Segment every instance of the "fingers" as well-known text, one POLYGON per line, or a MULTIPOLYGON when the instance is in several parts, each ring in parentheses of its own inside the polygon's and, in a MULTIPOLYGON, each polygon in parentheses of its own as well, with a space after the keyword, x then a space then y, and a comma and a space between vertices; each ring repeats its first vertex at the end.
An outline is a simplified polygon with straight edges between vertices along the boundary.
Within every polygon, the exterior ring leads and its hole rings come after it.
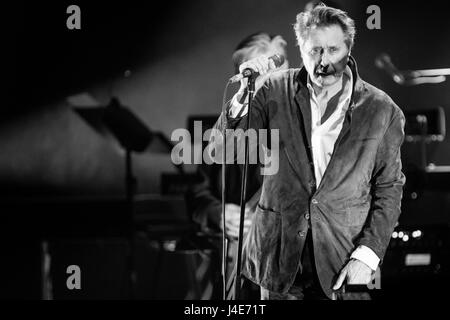
MULTIPOLYGON (((240 210, 241 212, 240 206, 233 204, 226 204, 225 210, 226 212, 226 219, 229 220, 235 220, 239 221, 240 217, 240 210)), ((253 212, 256 206, 256 204, 252 207, 250 207, 246 205, 244 208, 245 219, 247 219, 253 212)))
POLYGON ((362 262, 357 260, 352 260, 349 264, 347 279, 348 284, 353 284, 357 285, 362 284, 369 284, 372 279, 372 270, 367 265, 362 262))
POLYGON ((227 235, 230 237, 234 238, 238 238, 239 234, 239 232, 238 228, 228 228, 227 226, 227 235))
MULTIPOLYGON (((239 232, 240 220, 238 215, 237 219, 227 219, 226 223, 226 227, 227 233, 230 237, 238 238, 239 232)), ((248 232, 250 228, 252 223, 251 219, 245 219, 244 218, 243 229, 244 234, 248 232)))
MULTIPOLYGON (((227 233, 230 236, 237 238, 239 234, 239 221, 237 225, 233 224, 230 224, 226 225, 227 233)), ((249 228, 251 227, 251 223, 246 221, 244 221, 244 225, 243 230, 244 234, 248 232, 249 228)))
POLYGON ((371 269, 366 265, 362 262, 358 260, 351 260, 342 270, 334 286, 333 285, 333 290, 337 290, 341 287, 345 280, 347 280, 347 283, 356 285, 363 284, 367 284, 371 281, 372 275, 371 269))
POLYGON ((258 57, 247 61, 241 64, 239 68, 240 72, 244 71, 243 70, 248 68, 253 70, 261 75, 263 75, 267 73, 271 70, 276 69, 274 62, 265 55, 262 55, 258 57))
MULTIPOLYGON (((276 66, 273 60, 266 55, 263 55, 245 62, 241 64, 239 68, 240 72, 248 68, 259 74, 259 75, 255 80, 255 92, 259 90, 263 85, 269 76, 271 71, 276 69, 276 66)), ((242 78, 240 86, 240 90, 245 90, 248 84, 248 78, 242 78)))
POLYGON ((240 206, 237 205, 233 203, 226 203, 225 205, 225 209, 228 214, 228 211, 238 211, 240 210, 240 206))
POLYGON ((341 272, 334 286, 333 285, 333 290, 337 290, 341 287, 345 280, 347 275, 347 268, 345 267, 341 272))
POLYGON ((357 275, 348 276, 348 278, 347 283, 351 285, 366 285, 370 283, 373 277, 361 274, 359 274, 357 275))
MULTIPOLYGON (((225 206, 226 213, 225 216, 225 223, 227 235, 234 238, 237 238, 239 234, 240 214, 240 206, 230 203, 225 206)), ((246 234, 251 226, 252 222, 251 218, 249 217, 250 209, 246 207, 245 212, 244 224, 243 228, 244 232, 246 234)))
MULTIPOLYGON (((238 238, 239 236, 239 226, 233 226, 229 225, 231 226, 227 226, 227 235, 230 237, 234 238, 238 238)), ((252 225, 244 223, 243 233, 245 234, 248 233, 249 230, 251 226, 252 225)))
MULTIPOLYGON (((226 216, 226 220, 225 223, 227 227, 234 228, 238 228, 240 223, 240 214, 231 216, 230 215, 226 216)), ((252 222, 250 218, 245 218, 244 221, 244 227, 249 226, 250 226, 252 222)))
POLYGON ((237 237, 238 233, 240 217, 240 210, 239 206, 238 206, 233 207, 227 208, 225 218, 225 224, 227 231, 227 232, 230 236, 234 236, 237 237))

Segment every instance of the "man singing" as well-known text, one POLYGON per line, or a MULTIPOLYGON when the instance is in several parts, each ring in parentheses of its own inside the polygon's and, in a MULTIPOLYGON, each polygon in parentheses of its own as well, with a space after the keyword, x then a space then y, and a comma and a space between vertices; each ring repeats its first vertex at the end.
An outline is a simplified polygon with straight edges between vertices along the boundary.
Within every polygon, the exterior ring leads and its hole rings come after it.
MULTIPOLYGON (((345 284, 368 284, 382 261, 394 227, 399 217, 402 192, 405 178, 401 171, 400 149, 404 136, 404 115, 387 94, 364 81, 359 77, 355 60, 351 55, 355 33, 354 21, 343 11, 320 4, 310 11, 298 14, 294 28, 304 65, 303 69, 291 69, 274 72, 264 83, 256 81, 256 94, 252 103, 251 127, 255 129, 279 130, 279 168, 278 173, 264 176, 261 196, 243 250, 242 274, 260 286, 262 299, 338 299, 343 297, 341 288, 345 284)), ((228 129, 246 128, 247 114, 247 80, 243 79, 239 90, 233 98, 226 115, 228 129)), ((275 68, 274 62, 266 54, 241 64, 240 71, 249 68, 263 76, 275 68)), ((220 160, 223 140, 217 132, 210 139, 210 147, 216 150, 214 157, 220 160)), ((222 118, 218 119, 215 128, 221 130, 222 118)), ((351 297, 357 299, 367 298, 362 294, 351 297)), ((228 138, 230 154, 233 140, 228 138)), ((243 133, 238 139, 244 139, 243 133)))

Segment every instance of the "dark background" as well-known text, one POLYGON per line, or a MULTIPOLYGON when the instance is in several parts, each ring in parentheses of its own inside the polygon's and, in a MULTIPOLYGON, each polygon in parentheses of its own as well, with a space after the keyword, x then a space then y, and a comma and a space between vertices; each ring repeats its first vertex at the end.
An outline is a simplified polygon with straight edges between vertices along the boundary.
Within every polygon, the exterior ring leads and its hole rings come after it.
MULTIPOLYGON (((292 68, 302 65, 292 29, 296 13, 302 10, 305 1, 200 1, 187 2, 153 1, 148 3, 136 2, 77 2, 81 9, 82 30, 70 30, 66 29, 66 9, 72 2, 49 3, 44 1, 24 3, 13 11, 5 11, 4 15, 15 17, 10 23, 6 32, 14 35, 12 44, 5 46, 7 52, 12 51, 12 63, 9 58, 5 66, 13 72, 6 78, 8 86, 14 84, 14 90, 8 90, 11 100, 2 104, 0 136, 0 180, 6 192, 25 192, 31 189, 31 193, 50 191, 71 194, 120 192, 123 169, 121 156, 73 112, 65 98, 81 93, 88 93, 101 105, 107 104, 112 95, 119 97, 150 129, 163 131, 169 138, 174 129, 186 127, 187 117, 192 114, 217 114, 220 110, 221 96, 226 79, 232 74, 231 55, 238 41, 250 33, 260 30, 282 35, 288 42, 288 56, 292 68), (132 72, 131 77, 125 79, 122 74, 128 69, 132 72)), ((450 43, 448 39, 450 23, 440 1, 429 1, 425 3, 365 1, 335 1, 355 19, 357 28, 356 44, 353 53, 357 60, 362 78, 387 92, 404 111, 442 106, 448 111, 450 100, 448 81, 440 84, 427 84, 415 87, 402 87, 393 82, 384 71, 376 68, 373 61, 380 52, 387 52, 400 70, 450 67, 450 43), (381 30, 367 30, 366 25, 366 7, 371 4, 378 4, 381 9, 381 30)), ((160 172, 173 170, 166 156, 144 154, 136 159, 141 192, 159 192, 160 172)), ((432 143, 428 149, 428 160, 438 165, 450 164, 450 142, 447 138, 443 143, 432 143)), ((407 145, 404 152, 409 162, 416 162, 416 145, 407 145)))
MULTIPOLYGON (((5 23, 3 47, 6 57, 3 64, 6 96, 0 109, 0 190, 3 204, 15 199, 64 196, 119 196, 124 194, 124 157, 120 149, 100 135, 73 110, 73 105, 106 105, 114 95, 152 130, 161 131, 169 138, 174 129, 187 127, 187 117, 194 114, 216 115, 220 112, 223 87, 233 72, 231 56, 236 44, 247 35, 259 30, 281 35, 288 41, 288 56, 291 67, 300 67, 301 61, 292 27, 297 13, 303 10, 306 1, 292 0, 263 1, 251 0, 211 1, 188 1, 105 2, 99 1, 18 2, 6 6, 1 16, 5 23), (81 7, 81 30, 67 30, 66 25, 66 7, 75 3, 81 7), (131 77, 123 77, 126 70, 131 70, 131 77)), ((450 68, 450 21, 443 1, 412 2, 406 1, 337 1, 337 4, 356 20, 357 34, 353 54, 357 61, 362 78, 387 92, 405 112, 442 106, 448 115, 450 106, 449 81, 439 84, 427 84, 414 87, 398 86, 385 72, 374 65, 375 58, 382 52, 389 54, 397 68, 402 69, 450 68), (366 26, 366 7, 375 3, 381 7, 381 30, 368 30, 366 26)), ((419 144, 405 143, 402 150, 404 167, 413 173, 407 176, 409 185, 405 194, 402 222, 409 225, 449 224, 450 198, 445 185, 450 184, 448 176, 439 175, 437 186, 417 171, 420 163, 419 144), (420 197, 413 201, 411 192, 416 192, 420 197)), ((140 194, 159 193, 162 172, 175 172, 168 155, 148 153, 135 154, 134 167, 140 194)), ((433 142, 427 145, 427 160, 437 165, 450 165, 450 138, 441 142, 433 142)), ((21 220, 14 231, 23 233, 36 221, 20 217, 13 207, 2 205, 2 216, 21 220)), ((77 219, 77 210, 56 211, 57 219, 77 219)), ((30 206, 26 212, 39 221, 39 207, 30 206)))

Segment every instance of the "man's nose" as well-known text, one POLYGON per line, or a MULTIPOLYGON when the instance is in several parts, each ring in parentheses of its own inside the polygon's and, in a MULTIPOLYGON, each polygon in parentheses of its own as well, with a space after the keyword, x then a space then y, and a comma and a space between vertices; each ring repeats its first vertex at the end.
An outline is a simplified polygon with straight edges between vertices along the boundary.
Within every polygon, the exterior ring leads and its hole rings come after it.
POLYGON ((327 62, 322 59, 319 62, 319 68, 318 66, 319 71, 323 73, 327 73, 329 65, 327 62))
POLYGON ((322 51, 320 58, 320 59, 319 63, 321 67, 327 69, 330 63, 330 61, 328 55, 325 51, 322 51))

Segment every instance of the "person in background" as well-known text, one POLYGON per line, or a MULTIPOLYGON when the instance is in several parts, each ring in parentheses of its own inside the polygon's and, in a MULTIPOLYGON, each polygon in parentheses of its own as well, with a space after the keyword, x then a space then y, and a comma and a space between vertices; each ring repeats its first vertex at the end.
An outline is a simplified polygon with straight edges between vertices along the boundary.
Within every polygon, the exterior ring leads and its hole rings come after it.
MULTIPOLYGON (((222 211, 221 198, 222 172, 220 164, 203 164, 198 166, 196 181, 186 195, 188 209, 194 222, 198 224, 203 232, 209 234, 214 241, 216 247, 221 253, 222 243, 222 211)), ((243 165, 233 164, 227 164, 226 168, 225 223, 228 242, 227 259, 227 292, 233 292, 232 286, 236 262, 240 215, 241 177, 243 170, 243 165)), ((265 32, 258 32, 247 37, 239 43, 232 56, 235 74, 239 72, 239 66, 246 61, 264 54, 270 56, 278 53, 286 58, 282 68, 288 68, 288 63, 286 56, 286 41, 279 35, 272 36, 265 32)), ((259 193, 262 182, 259 164, 249 164, 248 173, 244 229, 244 236, 246 235, 251 224, 251 218, 259 198, 259 193)), ((221 267, 221 259, 214 265, 214 289, 213 298, 220 299, 222 294, 221 267)), ((243 284, 242 296, 251 299, 259 299, 259 288, 248 282, 243 284)), ((263 81, 271 75, 269 73, 257 81, 263 81)))

